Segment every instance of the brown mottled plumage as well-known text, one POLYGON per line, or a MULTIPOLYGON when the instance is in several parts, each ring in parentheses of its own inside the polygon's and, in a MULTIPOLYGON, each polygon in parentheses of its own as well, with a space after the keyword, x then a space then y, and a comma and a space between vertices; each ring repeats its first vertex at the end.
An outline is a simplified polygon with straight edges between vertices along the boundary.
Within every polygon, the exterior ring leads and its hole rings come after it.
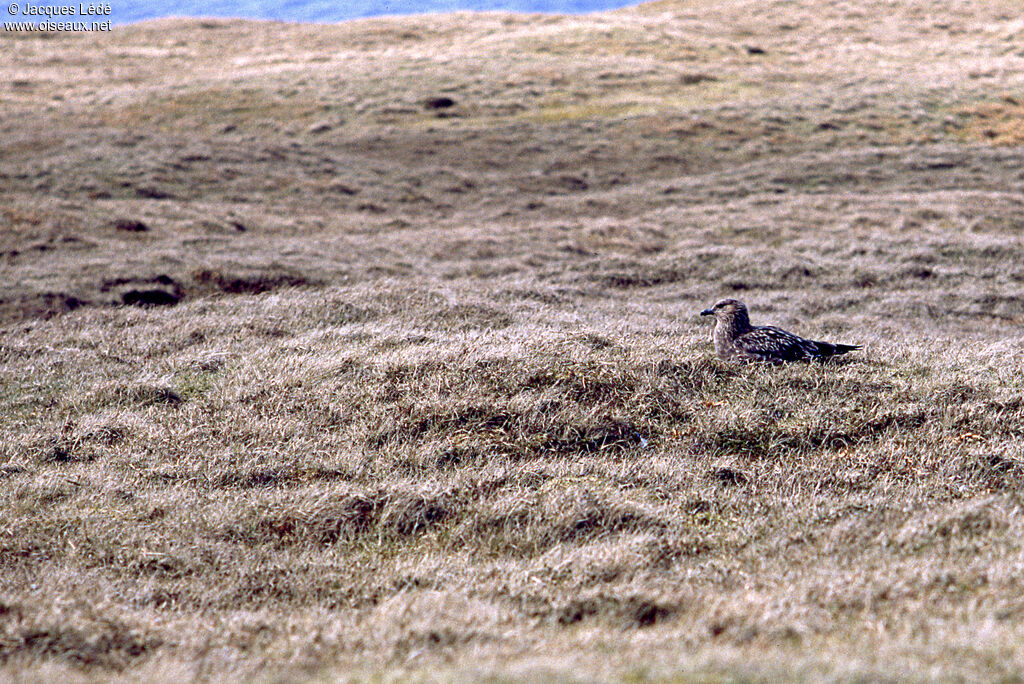
POLYGON ((793 361, 826 360, 840 354, 859 349, 859 345, 838 344, 809 340, 772 326, 750 326, 747 307, 741 301, 734 299, 723 299, 710 308, 703 310, 700 315, 714 315, 716 323, 712 333, 712 339, 718 356, 727 361, 780 363, 793 361))

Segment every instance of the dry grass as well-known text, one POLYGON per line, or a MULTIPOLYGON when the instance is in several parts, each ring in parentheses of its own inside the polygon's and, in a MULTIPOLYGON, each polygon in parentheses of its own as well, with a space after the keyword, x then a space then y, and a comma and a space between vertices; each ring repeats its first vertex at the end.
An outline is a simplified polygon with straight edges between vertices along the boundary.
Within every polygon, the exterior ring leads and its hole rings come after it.
POLYGON ((157 22, 97 35, 0 35, 0 589, 0 676, 23 681, 342 678, 681 681, 1019 679, 1024 670, 1022 582, 1024 521, 1024 250, 1019 149, 1024 66, 1017 6, 992 1, 967 14, 926 4, 664 2, 581 18, 462 14, 313 26, 221 21, 157 22), (747 300, 755 321, 867 347, 833 366, 730 367, 715 359, 698 311, 725 294, 747 300))

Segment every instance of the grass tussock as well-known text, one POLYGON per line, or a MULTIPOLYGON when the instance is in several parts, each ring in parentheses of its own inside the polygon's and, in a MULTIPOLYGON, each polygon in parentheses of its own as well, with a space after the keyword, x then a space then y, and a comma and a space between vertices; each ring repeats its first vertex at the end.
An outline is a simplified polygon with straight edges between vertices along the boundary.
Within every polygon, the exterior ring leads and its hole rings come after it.
POLYGON ((3 626, 0 630, 0 663, 22 666, 33 658, 53 659, 87 671, 119 672, 152 654, 162 643, 161 639, 147 634, 145 630, 103 613, 84 603, 47 610, 15 603, 2 605, 3 626))

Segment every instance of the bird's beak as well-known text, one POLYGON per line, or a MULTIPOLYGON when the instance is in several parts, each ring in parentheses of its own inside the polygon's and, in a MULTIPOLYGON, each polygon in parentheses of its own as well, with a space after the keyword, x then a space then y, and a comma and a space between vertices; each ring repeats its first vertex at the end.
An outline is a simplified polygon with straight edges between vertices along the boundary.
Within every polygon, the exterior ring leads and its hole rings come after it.
POLYGON ((714 315, 713 309, 709 308, 704 310, 700 313, 701 316, 705 316, 714 315))

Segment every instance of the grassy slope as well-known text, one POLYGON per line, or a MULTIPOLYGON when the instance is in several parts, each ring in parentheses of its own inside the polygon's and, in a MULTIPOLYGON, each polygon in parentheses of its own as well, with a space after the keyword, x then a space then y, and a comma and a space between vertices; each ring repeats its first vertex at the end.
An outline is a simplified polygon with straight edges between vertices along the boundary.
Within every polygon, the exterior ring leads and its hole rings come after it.
POLYGON ((968 16, 908 2, 896 13, 883 4, 662 2, 609 14, 567 18, 493 14, 378 20, 331 26, 169 21, 124 28, 105 36, 0 34, 0 483, 0 657, 6 677, 242 678, 258 673, 509 674, 514 677, 716 678, 1000 678, 1024 669, 1021 591, 1024 277, 1019 152, 1024 96, 1020 24, 1013 4, 988 3, 968 16), (843 364, 772 369, 728 367, 713 358, 699 309, 729 293, 747 300, 758 320, 868 347, 843 364))

